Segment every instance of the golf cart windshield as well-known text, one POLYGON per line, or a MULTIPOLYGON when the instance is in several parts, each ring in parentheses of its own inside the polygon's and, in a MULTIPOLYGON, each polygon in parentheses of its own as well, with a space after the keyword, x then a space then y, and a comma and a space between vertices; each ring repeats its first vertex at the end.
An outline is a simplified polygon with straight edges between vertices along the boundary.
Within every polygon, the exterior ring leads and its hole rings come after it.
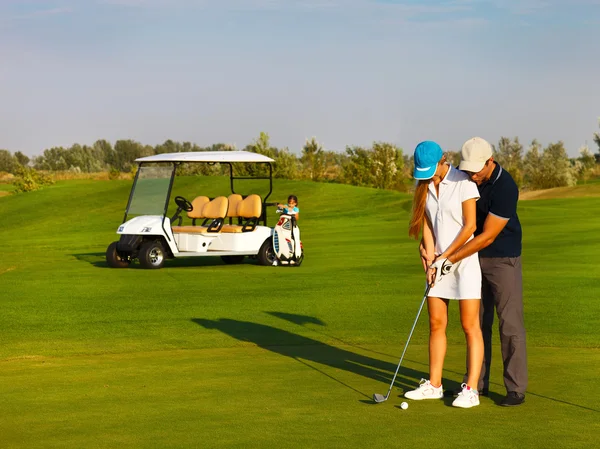
POLYGON ((127 214, 136 215, 163 215, 166 209, 172 180, 176 168, 171 163, 167 166, 147 165, 141 164, 139 168, 131 194, 127 210, 127 214))
MULTIPOLYGON (((229 167, 231 193, 236 193, 234 189, 234 180, 269 180, 269 190, 262 199, 264 203, 272 192, 272 168, 271 164, 274 160, 261 154, 237 150, 235 151, 211 151, 164 153, 135 159, 140 164, 133 186, 123 221, 127 220, 127 215, 161 215, 165 218, 168 208, 168 204, 177 167, 186 163, 222 164, 229 167), (267 168, 263 171, 268 172, 268 176, 251 169, 243 176, 234 176, 232 167, 236 164, 264 164, 267 168)), ((266 225, 266 212, 263 207, 261 218, 266 225)))

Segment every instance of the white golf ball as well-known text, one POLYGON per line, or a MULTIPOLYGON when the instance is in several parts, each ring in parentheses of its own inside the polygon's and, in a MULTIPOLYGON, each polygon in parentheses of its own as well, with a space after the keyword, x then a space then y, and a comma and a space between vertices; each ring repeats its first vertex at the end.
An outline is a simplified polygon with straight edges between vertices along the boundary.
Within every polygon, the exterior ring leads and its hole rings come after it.
POLYGON ((400 409, 406 410, 408 407, 408 403, 406 402, 402 402, 400 406, 402 408, 400 409))

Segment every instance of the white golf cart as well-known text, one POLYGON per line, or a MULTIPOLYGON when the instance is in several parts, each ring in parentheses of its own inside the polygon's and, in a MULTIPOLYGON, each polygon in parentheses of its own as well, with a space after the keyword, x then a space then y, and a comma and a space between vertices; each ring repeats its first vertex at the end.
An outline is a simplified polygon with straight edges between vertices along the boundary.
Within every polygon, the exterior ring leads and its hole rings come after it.
POLYGON ((266 207, 277 204, 265 202, 272 193, 272 159, 263 155, 244 151, 216 151, 212 152, 193 152, 167 153, 136 159, 139 165, 132 187, 123 222, 118 228, 119 240, 110 244, 106 252, 106 259, 109 266, 115 268, 126 268, 137 258, 142 267, 152 269, 162 268, 166 259, 185 257, 221 257, 225 263, 241 263, 246 256, 256 258, 261 265, 273 265, 276 260, 272 242, 273 229, 267 226, 266 207), (180 196, 173 198, 178 210, 171 218, 166 216, 177 168, 184 163, 224 164, 229 166, 231 195, 212 198, 202 195, 195 197, 192 201, 180 196), (257 193, 243 196, 235 192, 234 182, 241 179, 258 179, 269 180, 269 191, 263 199, 257 193), (264 164, 268 167, 268 176, 234 176, 234 165, 243 163, 264 164), (184 212, 187 216, 187 223, 183 226, 184 212))

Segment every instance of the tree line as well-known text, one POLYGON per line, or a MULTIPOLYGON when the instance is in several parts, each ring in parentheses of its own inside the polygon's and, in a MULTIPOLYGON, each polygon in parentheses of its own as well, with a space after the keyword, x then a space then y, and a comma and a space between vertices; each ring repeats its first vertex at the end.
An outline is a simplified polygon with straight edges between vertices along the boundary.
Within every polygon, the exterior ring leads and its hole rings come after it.
MULTIPOLYGON (((401 148, 386 142, 374 142, 370 147, 348 146, 343 153, 325 150, 315 137, 306 141, 299 156, 291 152, 286 148, 277 148, 271 145, 269 135, 262 131, 257 138, 243 149, 268 156, 275 160, 273 174, 275 178, 302 179, 323 182, 332 182, 386 189, 405 191, 412 187, 413 153, 405 154, 401 148)), ((16 191, 30 191, 52 182, 52 172, 92 173, 107 172, 112 179, 124 172, 134 173, 136 168, 135 159, 156 154, 178 152, 236 150, 232 145, 220 143, 203 148, 194 143, 169 140, 155 146, 145 145, 133 140, 117 140, 114 145, 106 140, 99 140, 90 146, 75 144, 68 148, 56 147, 44 150, 42 155, 30 158, 21 152, 12 153, 7 150, 0 150, 0 171, 14 174, 16 191)), ((598 147, 598 153, 594 155, 587 147, 582 147, 578 158, 569 158, 563 142, 551 143, 544 147, 534 139, 526 150, 517 137, 513 138, 502 137, 494 147, 494 158, 510 173, 521 188, 532 190, 574 185, 578 182, 598 173, 600 165, 600 133, 595 133, 594 140, 598 147)), ((226 175, 226 168, 219 165, 187 164, 180 167, 181 174, 226 175)), ((240 163, 235 169, 238 175, 255 175, 265 168, 240 163)), ((456 166, 460 160, 460 152, 448 151, 447 155, 451 163, 456 166)))

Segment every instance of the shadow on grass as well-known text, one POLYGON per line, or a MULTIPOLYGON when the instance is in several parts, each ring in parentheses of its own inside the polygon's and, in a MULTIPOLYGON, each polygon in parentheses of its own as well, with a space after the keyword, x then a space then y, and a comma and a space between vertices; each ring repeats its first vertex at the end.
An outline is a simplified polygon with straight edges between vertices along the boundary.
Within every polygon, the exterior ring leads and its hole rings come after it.
MULTIPOLYGON (((315 363, 346 371, 385 383, 387 389, 397 365, 325 344, 317 340, 273 327, 261 324, 224 318, 213 320, 195 318, 191 320, 206 329, 216 329, 228 335, 241 341, 251 342, 262 348, 293 359, 337 382, 369 399, 361 402, 371 402, 372 393, 367 393, 360 391, 325 372, 311 363, 315 363)), ((395 385, 407 389, 413 389, 416 383, 415 381, 426 375, 423 372, 401 367, 395 385)))
MULTIPOLYGON (((582 409, 595 412, 600 413, 600 409, 593 408, 556 398, 544 395, 527 390, 526 392, 526 396, 533 396, 539 398, 582 409)), ((490 390, 488 396, 496 405, 500 405, 506 394, 504 385, 497 382, 490 382, 490 388, 496 387, 504 393, 498 393, 490 390)), ((445 390, 456 390, 460 388, 461 382, 449 381, 444 380, 444 384, 445 390)), ((463 376, 465 373, 444 369, 447 372, 463 376)), ((429 365, 421 362, 410 360, 411 363, 422 365, 426 367, 429 365)), ((447 405, 451 405, 453 398, 449 398, 447 405)))
POLYGON ((321 326, 327 325, 321 320, 315 317, 304 315, 293 314, 282 312, 267 311, 266 313, 276 317, 287 321, 304 327, 305 324, 315 324, 321 326))
POLYGON ((346 346, 351 346, 366 352, 393 358, 394 356, 363 347, 346 341, 327 333, 317 329, 307 327, 305 324, 316 324, 322 326, 327 326, 324 322, 317 318, 303 315, 291 314, 282 312, 266 311, 265 313, 298 325, 304 328, 339 342, 346 346))
MULTIPOLYGON (((363 351, 392 358, 394 356, 389 354, 371 350, 351 343, 346 342, 321 330, 306 326, 306 324, 315 324, 321 326, 327 325, 321 320, 311 316, 292 314, 282 312, 266 311, 265 313, 295 324, 329 338, 338 341, 344 345, 354 347, 363 351)), ((540 398, 583 409, 596 412, 600 412, 600 410, 588 407, 563 400, 542 395, 528 390, 526 394, 540 398)), ((457 390, 461 387, 461 382, 450 380, 444 377, 443 382, 446 390, 457 390)), ((505 397, 505 393, 500 394, 490 390, 488 396, 498 406, 505 397)), ((405 361, 423 366, 426 373, 428 370, 428 364, 413 360, 405 359, 405 361)), ((451 406, 454 399, 453 397, 443 398, 446 405, 451 406)), ((445 369, 445 371, 462 377, 465 373, 445 369)), ((490 382, 490 385, 497 387, 504 391, 504 385, 499 383, 490 382)), ((421 377, 429 377, 424 372, 421 377)), ((402 366, 398 375, 402 372, 403 368, 402 366)), ((415 384, 407 386, 414 388, 415 384)), ((398 385, 398 380, 394 383, 398 385)), ((391 378, 387 382, 391 382, 391 378)))
MULTIPOLYGON (((226 263, 218 256, 204 256, 202 257, 185 257, 166 260, 163 268, 192 267, 211 266, 215 267, 226 266, 232 265, 226 263)), ((106 256, 104 252, 98 252, 94 253, 90 253, 70 254, 80 261, 88 263, 98 268, 110 268, 106 261, 106 256)), ((246 257, 241 264, 258 265, 258 262, 254 259, 246 257)), ((127 269, 143 269, 136 260, 127 269)))

